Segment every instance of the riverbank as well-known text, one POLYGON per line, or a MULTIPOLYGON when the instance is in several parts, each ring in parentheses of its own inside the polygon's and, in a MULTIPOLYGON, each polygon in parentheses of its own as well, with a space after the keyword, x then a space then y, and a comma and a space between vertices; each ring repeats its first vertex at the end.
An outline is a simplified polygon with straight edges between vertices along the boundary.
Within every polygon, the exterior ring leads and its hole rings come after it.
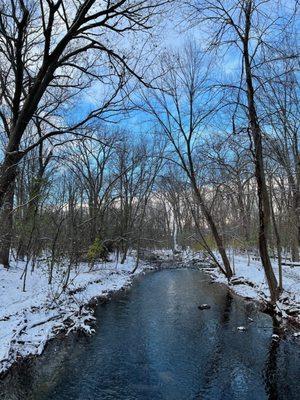
POLYGON ((25 263, 20 262, 13 264, 9 270, 0 269, 0 299, 1 303, 0 314, 0 375, 4 373, 17 361, 27 357, 41 354, 47 342, 62 332, 69 333, 76 330, 82 330, 88 334, 93 333, 94 310, 91 304, 106 299, 112 294, 130 285, 133 278, 141 273, 146 269, 150 269, 149 264, 141 263, 135 273, 130 273, 134 269, 135 261, 134 257, 128 257, 123 265, 114 261, 95 265, 92 270, 85 264, 80 264, 71 274, 67 288, 63 290, 64 283, 66 275, 63 267, 55 273, 52 284, 48 284, 47 266, 41 265, 32 272, 28 272, 25 293, 22 289, 23 284, 21 278, 25 263))
POLYGON ((299 340, 291 337, 273 339, 277 332, 270 317, 260 312, 260 308, 253 301, 245 301, 239 296, 231 294, 225 285, 213 284, 209 276, 196 268, 173 268, 171 262, 161 266, 161 271, 148 273, 134 280, 131 289, 112 294, 112 300, 95 308, 95 333, 89 337, 72 333, 65 338, 61 335, 50 341, 42 355, 18 364, 0 382, 0 398, 4 400, 26 399, 33 400, 118 399, 161 400, 172 399, 176 400, 201 398, 230 400, 247 399, 267 400, 273 392, 281 399, 295 400, 299 391, 299 340), (201 310, 197 306, 204 303, 212 305, 209 309, 201 310), (162 268, 168 265, 172 268, 162 268))
MULTIPOLYGON (((201 252, 194 252, 190 250, 174 253, 169 249, 155 251, 154 253, 157 258, 162 264, 164 263, 179 267, 185 266, 186 267, 194 266, 209 274, 213 282, 224 284, 234 293, 246 299, 252 300, 259 303, 263 312, 269 313, 270 310, 269 305, 270 299, 268 286, 261 262, 258 257, 253 257, 238 253, 229 252, 234 273, 234 275, 230 281, 227 280, 215 263, 201 252)), ((283 265, 283 291, 276 305, 275 314, 279 323, 284 322, 288 322, 290 326, 294 326, 294 332, 295 336, 300 337, 300 267, 292 267, 287 265, 283 265)), ((271 260, 275 275, 278 277, 278 266, 276 260, 271 260)), ((222 265, 222 261, 217 252, 213 255, 217 261, 222 265)))
MULTIPOLYGON (((177 268, 193 266, 198 268, 209 274, 213 282, 225 284, 234 292, 244 298, 256 301, 263 305, 268 302, 268 289, 261 264, 257 261, 251 260, 249 266, 246 257, 237 254, 234 259, 235 275, 229 283, 215 266, 208 262, 203 262, 202 255, 189 252, 181 253, 174 256, 171 251, 161 251, 151 254, 148 262, 141 262, 135 274, 130 273, 134 269, 135 261, 133 255, 122 265, 114 261, 95 265, 91 271, 87 264, 81 264, 71 273, 67 289, 62 290, 65 279, 65 272, 63 266, 55 274, 51 286, 47 280, 47 267, 42 265, 33 272, 28 272, 25 292, 22 291, 22 282, 20 278, 24 269, 24 263, 15 264, 8 270, 0 269, 0 375, 5 373, 14 363, 27 357, 38 355, 42 353, 47 342, 61 333, 67 334, 73 331, 81 330, 88 334, 93 334, 94 312, 94 305, 100 301, 104 301, 112 295, 130 285, 134 277, 148 270, 154 269, 177 268)), ((284 319, 300 326, 300 270, 284 268, 283 272, 284 280, 284 291, 277 305, 277 313, 284 319)), ((299 336, 298 327, 294 334, 299 336)), ((274 265, 275 273, 279 272, 274 265)))
MULTIPOLYGON (((217 267, 212 264, 206 265, 202 265, 201 269, 208 273, 215 282, 222 283, 226 285, 235 293, 247 299, 251 299, 260 302, 265 309, 270 300, 268 287, 263 268, 259 259, 250 258, 242 254, 235 254, 231 261, 234 268, 234 276, 229 282, 220 271, 217 267)), ((276 315, 280 318, 290 322, 300 329, 300 268, 287 266, 283 266, 283 291, 276 305, 276 315)), ((276 260, 272 260, 272 264, 275 275, 278 276, 278 266, 276 260)), ((187 257, 187 263, 190 263, 190 257, 187 257)), ((222 261, 218 259, 219 263, 222 261)))

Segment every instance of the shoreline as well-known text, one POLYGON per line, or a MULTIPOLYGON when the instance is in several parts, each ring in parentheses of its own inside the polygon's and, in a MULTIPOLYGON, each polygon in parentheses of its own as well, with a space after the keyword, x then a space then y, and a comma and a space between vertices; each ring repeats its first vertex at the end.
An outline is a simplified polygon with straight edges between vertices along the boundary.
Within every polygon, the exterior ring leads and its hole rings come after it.
MULTIPOLYGON (((93 334, 94 311, 97 304, 110 300, 114 294, 130 288, 134 279, 153 268, 149 263, 141 262, 136 272, 132 274, 134 259, 130 256, 126 264, 114 266, 114 262, 105 264, 105 270, 101 264, 92 271, 84 270, 74 276, 74 281, 58 300, 48 299, 55 294, 54 287, 42 286, 39 292, 29 292, 36 289, 36 284, 26 292, 17 292, 20 298, 16 301, 7 302, 4 306, 0 315, 0 380, 12 369, 10 368, 26 359, 36 357, 42 354, 48 342, 60 336, 66 336, 72 332, 82 331, 89 335, 93 334)), ((7 275, 16 275, 16 269, 12 269, 7 275)), ((3 277, 8 271, 1 271, 3 277)), ((4 284, 3 288, 7 289, 4 284)), ((17 277, 13 276, 13 280, 17 277)))
POLYGON ((202 266, 197 267, 206 274, 209 275, 213 283, 224 285, 230 292, 246 301, 251 301, 259 305, 260 311, 270 316, 273 320, 276 319, 280 329, 286 329, 286 331, 290 331, 293 333, 299 333, 300 325, 300 315, 299 313, 294 316, 286 314, 286 312, 282 313, 282 309, 278 308, 278 303, 275 309, 273 312, 268 305, 267 300, 259 292, 249 291, 256 294, 252 296, 246 293, 244 295, 241 290, 239 290, 238 286, 244 286, 253 290, 253 286, 251 286, 246 282, 239 284, 232 283, 227 281, 223 276, 219 274, 216 268, 212 267, 202 266))
MULTIPOLYGON (((15 369, 21 368, 26 365, 30 361, 35 359, 44 353, 50 343, 56 340, 64 340, 67 336, 71 334, 77 335, 81 334, 86 335, 92 335, 93 331, 89 334, 85 331, 79 328, 68 332, 68 328, 66 325, 61 331, 55 334, 46 341, 42 351, 40 354, 30 354, 26 356, 17 359, 6 369, 0 373, 0 380, 4 378, 9 374, 13 374, 15 369)), ((85 304, 85 307, 92 311, 92 315, 99 304, 100 305, 108 302, 112 300, 116 296, 122 292, 130 289, 134 279, 135 279, 142 275, 143 271, 142 270, 139 274, 133 275, 131 281, 127 283, 116 291, 110 291, 104 295, 102 293, 97 297, 92 298, 89 302, 85 304)), ((92 327, 95 320, 90 322, 90 326, 92 327)))
MULTIPOLYGON (((58 331, 52 331, 48 337, 40 343, 40 351, 34 351, 24 355, 17 354, 15 358, 11 360, 7 366, 0 371, 0 380, 18 368, 42 354, 50 342, 59 339, 64 340, 70 333, 90 335, 94 334, 93 325, 95 320, 94 313, 97 306, 110 301, 114 299, 117 295, 126 290, 130 290, 134 280, 142 275, 147 273, 160 271, 166 269, 170 269, 193 268, 209 276, 212 284, 219 284, 226 287, 232 294, 241 298, 245 301, 249 301, 258 305, 259 311, 268 315, 274 320, 275 314, 271 315, 262 299, 245 296, 234 290, 235 286, 231 285, 224 281, 220 280, 218 275, 212 273, 212 268, 207 265, 200 262, 187 262, 183 260, 159 260, 144 262, 141 263, 138 269, 134 274, 127 272, 124 282, 117 289, 104 290, 97 295, 92 297, 82 305, 80 310, 84 312, 78 315, 79 320, 83 320, 83 325, 79 324, 70 328, 70 323, 67 319, 63 320, 63 324, 58 331)), ((300 328, 300 322, 295 318, 281 318, 280 321, 283 339, 287 333, 288 335, 300 328)), ((119 275, 120 271, 116 271, 116 275, 119 275)), ((1 363, 7 360, 0 360, 1 363)), ((79 287, 79 292, 82 290, 79 287)))

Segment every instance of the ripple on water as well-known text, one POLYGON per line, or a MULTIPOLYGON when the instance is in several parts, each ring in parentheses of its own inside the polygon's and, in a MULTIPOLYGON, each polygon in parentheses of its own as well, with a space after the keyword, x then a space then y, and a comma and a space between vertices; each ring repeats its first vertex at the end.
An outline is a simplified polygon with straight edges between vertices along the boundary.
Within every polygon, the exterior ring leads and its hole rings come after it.
POLYGON ((300 391, 300 368, 299 363, 300 347, 297 340, 272 340, 273 328, 271 318, 259 312, 254 304, 231 295, 223 285, 211 284, 207 276, 196 270, 181 269, 155 272, 138 279, 130 290, 117 296, 114 300, 97 308, 97 332, 91 337, 72 335, 65 340, 54 340, 42 356, 9 374, 0 384, 0 400, 7 400, 111 400, 187 400, 191 399, 232 400, 297 399, 300 391), (208 303, 212 308, 199 311, 198 305, 208 303), (238 325, 247 329, 243 333, 237 330, 238 325))

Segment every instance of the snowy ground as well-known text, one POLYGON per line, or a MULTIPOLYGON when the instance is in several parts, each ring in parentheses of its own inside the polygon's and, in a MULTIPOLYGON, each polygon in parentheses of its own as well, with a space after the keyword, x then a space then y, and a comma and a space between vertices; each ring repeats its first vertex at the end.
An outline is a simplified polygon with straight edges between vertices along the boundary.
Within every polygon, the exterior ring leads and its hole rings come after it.
MULTIPOLYGON (((245 255, 238 254, 238 255, 231 256, 231 263, 234 267, 235 275, 231 280, 229 286, 238 294, 244 297, 264 301, 269 300, 269 292, 263 268, 261 262, 250 257, 250 259, 245 255)), ((285 317, 291 316, 300 323, 300 267, 283 266, 283 286, 284 290, 277 305, 277 310, 285 317)), ((221 274, 217 268, 205 268, 211 274, 215 281, 228 284, 226 278, 221 274)), ((278 279, 278 266, 276 260, 272 260, 273 269, 276 276, 278 279)), ((217 255, 218 261, 221 261, 218 256, 217 255)))
MULTIPOLYGON (((8 270, 0 268, 0 373, 6 370, 18 359, 30 355, 36 355, 42 352, 47 341, 61 331, 69 332, 76 329, 83 329, 88 333, 92 333, 93 310, 86 307, 96 297, 106 296, 111 292, 116 291, 130 284, 133 276, 130 272, 134 266, 134 258, 130 256, 123 266, 114 262, 96 265, 90 272, 87 265, 81 265, 71 273, 69 285, 65 291, 61 290, 65 279, 64 266, 54 277, 52 285, 48 285, 47 270, 46 266, 41 266, 32 273, 28 272, 26 287, 26 291, 22 292, 22 281, 20 277, 24 268, 24 263, 18 263, 8 270)), ((230 259, 235 269, 235 275, 230 284, 231 289, 242 296, 258 300, 267 300, 269 295, 261 262, 251 259, 249 265, 247 256, 241 255, 236 255, 230 259)), ((284 291, 278 304, 278 309, 285 318, 291 315, 300 323, 300 267, 283 266, 283 279, 284 291)), ((191 265, 198 261, 203 261, 203 255, 193 253, 189 251, 175 255, 169 250, 155 252, 154 256, 163 261, 175 261, 177 265, 191 265)), ((207 264, 200 263, 201 268, 209 272, 215 281, 229 284, 217 268, 213 268, 207 264)), ((147 266, 142 263, 136 273, 140 274, 147 266)), ((275 260, 273 264, 276 276, 278 276, 278 269, 275 260)))
MULTIPOLYGON (((93 310, 85 307, 94 297, 107 296, 109 292, 116 291, 129 284, 132 278, 131 272, 134 267, 134 259, 130 256, 123 266, 114 262, 96 265, 91 272, 86 265, 80 265, 76 272, 71 273, 70 282, 66 290, 62 292, 62 284, 65 277, 62 271, 54 276, 54 283, 48 286, 46 268, 40 267, 33 272, 28 272, 26 287, 26 292, 22 292, 22 282, 20 278, 25 265, 21 263, 12 266, 8 271, 2 268, 0 270, 0 373, 6 370, 19 358, 42 353, 47 341, 61 331, 67 329, 67 332, 81 328, 89 333, 93 332, 90 323, 93 318, 93 310)), ((137 275, 143 268, 142 264, 136 272, 137 275)))

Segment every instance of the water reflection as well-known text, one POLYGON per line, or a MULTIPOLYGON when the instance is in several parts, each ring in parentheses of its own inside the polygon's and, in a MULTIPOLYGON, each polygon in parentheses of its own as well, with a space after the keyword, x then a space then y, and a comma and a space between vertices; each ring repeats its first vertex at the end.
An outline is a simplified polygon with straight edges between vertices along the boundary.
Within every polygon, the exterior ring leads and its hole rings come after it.
POLYGON ((260 313, 254 305, 229 294, 225 287, 211 283, 205 275, 195 270, 172 270, 150 274, 136 283, 131 291, 124 293, 110 303, 98 307, 96 313, 98 318, 97 333, 90 338, 74 335, 65 340, 58 340, 49 345, 44 355, 9 374, 0 384, 0 399, 11 400, 19 399, 34 400, 117 400, 190 400, 194 399, 233 400, 296 399, 300 390, 299 377, 299 346, 296 341, 272 340, 272 333, 277 331, 270 317, 260 313), (197 306, 202 303, 209 303, 212 309, 200 311, 197 306), (239 332, 236 328, 241 325, 246 326, 246 332, 239 332))
MULTIPOLYGON (((291 376, 288 375, 289 367, 289 359, 293 363, 293 356, 298 353, 299 355, 299 347, 295 346, 296 353, 293 355, 289 351, 294 347, 290 346, 285 346, 285 332, 275 316, 273 319, 272 317, 273 329, 273 337, 270 341, 267 354, 265 366, 263 372, 267 397, 270 400, 276 400, 283 398, 281 393, 285 393, 286 398, 293 398, 293 391, 289 390, 293 386, 288 383, 293 380, 291 376), (286 350, 283 352, 283 348, 286 350)), ((298 366, 298 372, 296 367, 296 370, 291 372, 296 372, 296 379, 299 380, 300 374, 299 362, 295 365, 298 366)))
POLYGON ((216 338, 213 351, 211 355, 208 360, 205 370, 203 381, 203 386, 198 394, 197 393, 196 399, 202 399, 204 394, 208 395, 206 394, 214 387, 213 382, 219 374, 219 369, 221 366, 221 359, 225 348, 224 343, 225 336, 223 334, 223 329, 227 329, 229 321, 232 308, 232 297, 229 291, 226 291, 224 295, 224 308, 220 314, 220 325, 221 329, 216 330, 216 338))
MULTIPOLYGON (((266 360, 266 364, 264 372, 265 380, 266 392, 269 400, 278 400, 278 390, 277 383, 278 379, 277 368, 277 362, 278 352, 280 345, 280 338, 271 340, 266 360)), ((277 330, 274 328, 274 332, 276 335, 277 330)))

